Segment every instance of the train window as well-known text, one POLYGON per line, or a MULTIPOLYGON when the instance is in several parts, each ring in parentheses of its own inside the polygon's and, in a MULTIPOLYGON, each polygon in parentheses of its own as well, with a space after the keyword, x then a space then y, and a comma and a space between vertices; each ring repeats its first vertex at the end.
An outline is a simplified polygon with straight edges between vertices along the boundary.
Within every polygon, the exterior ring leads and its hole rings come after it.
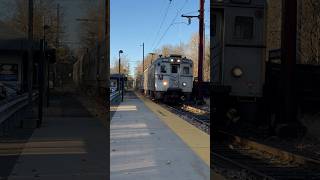
POLYGON ((166 66, 167 65, 161 65, 160 70, 161 73, 167 73, 166 66))
POLYGON ((171 65, 171 73, 178 73, 178 65, 171 65))
POLYGON ((253 17, 238 16, 235 18, 234 33, 234 38, 239 39, 252 39, 253 37, 253 25, 254 21, 253 17))
POLYGON ((190 72, 190 71, 189 67, 184 67, 183 70, 183 74, 189 74, 190 72))

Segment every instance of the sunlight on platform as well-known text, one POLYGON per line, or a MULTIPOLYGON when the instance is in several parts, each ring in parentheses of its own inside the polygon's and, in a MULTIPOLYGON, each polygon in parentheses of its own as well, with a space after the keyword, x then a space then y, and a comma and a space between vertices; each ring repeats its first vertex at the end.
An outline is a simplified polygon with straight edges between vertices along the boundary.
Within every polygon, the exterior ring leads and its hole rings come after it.
POLYGON ((40 141, 24 143, 1 143, 0 148, 0 156, 6 156, 27 155, 44 155, 71 154, 83 154, 87 153, 84 141, 80 140, 48 140, 46 141, 42 140, 40 141))
POLYGON ((120 151, 112 152, 112 151, 111 149, 110 157, 119 156, 127 156, 132 155, 137 156, 142 154, 143 152, 141 150, 131 151, 120 151))
POLYGON ((150 136, 150 133, 148 129, 147 128, 147 124, 145 123, 133 123, 129 124, 124 124, 118 125, 120 124, 111 125, 112 133, 111 131, 110 138, 116 140, 116 139, 120 139, 129 138, 127 139, 134 138, 138 138, 150 136))
POLYGON ((128 105, 121 105, 117 106, 112 106, 110 107, 110 111, 137 111, 137 107, 136 106, 128 105))
MULTIPOLYGON (((147 149, 141 150, 142 149, 136 150, 131 150, 127 149, 123 150, 118 150, 114 151, 110 148, 110 158, 119 158, 125 161, 116 162, 118 163, 113 162, 110 167, 110 172, 114 173, 131 172, 133 173, 136 172, 154 171, 154 175, 157 171, 156 167, 157 167, 155 158, 149 154, 154 154, 149 150, 145 150, 147 149)), ((122 140, 128 140, 145 138, 151 136, 150 132, 146 123, 139 123, 134 122, 127 124, 117 124, 111 125, 111 129, 110 136, 111 142, 118 142, 122 140)), ((125 106, 124 110, 125 109, 134 109, 135 106, 125 106)))
POLYGON ((139 163, 139 161, 124 163, 118 164, 114 165, 116 164, 111 165, 110 170, 112 172, 130 171, 134 171, 156 167, 156 165, 154 161, 147 160, 144 160, 140 161, 139 163))
POLYGON ((118 129, 127 128, 134 129, 145 128, 148 126, 144 123, 136 123, 132 124, 124 124, 120 125, 116 124, 117 125, 111 125, 111 128, 114 129, 118 129))
POLYGON ((134 134, 132 133, 112 133, 110 137, 111 138, 115 140, 117 139, 130 138, 137 138, 150 136, 150 133, 148 132, 140 132, 142 133, 135 132, 134 134))

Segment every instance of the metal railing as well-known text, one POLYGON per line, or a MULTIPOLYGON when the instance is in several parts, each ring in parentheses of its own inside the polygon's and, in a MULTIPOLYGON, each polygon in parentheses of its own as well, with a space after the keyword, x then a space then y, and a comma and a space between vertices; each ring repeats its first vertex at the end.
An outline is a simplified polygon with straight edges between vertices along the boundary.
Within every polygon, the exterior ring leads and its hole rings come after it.
MULTIPOLYGON (((21 120, 25 117, 23 117, 24 112, 23 109, 27 107, 28 103, 28 94, 26 93, 21 95, 20 95, 7 99, 0 101, 0 127, 1 125, 3 129, 3 133, 5 133, 5 127, 9 128, 10 126, 10 124, 15 124, 17 119, 21 120)), ((38 95, 39 94, 35 92, 34 94, 33 92, 33 101, 35 101, 37 99, 38 95)))
POLYGON ((15 112, 19 110, 28 104, 28 94, 24 94, 20 96, 18 96, 14 99, 6 103, 5 104, 2 100, 0 107, 0 124, 6 120, 10 117, 15 114, 15 112))
POLYGON ((110 102, 111 102, 117 98, 120 94, 120 91, 114 91, 116 92, 110 93, 110 102))

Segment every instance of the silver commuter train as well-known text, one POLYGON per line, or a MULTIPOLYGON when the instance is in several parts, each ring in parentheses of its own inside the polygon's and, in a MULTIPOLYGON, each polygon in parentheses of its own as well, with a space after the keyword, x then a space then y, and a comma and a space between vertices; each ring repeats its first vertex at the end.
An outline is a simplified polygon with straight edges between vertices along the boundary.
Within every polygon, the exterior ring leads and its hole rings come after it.
POLYGON ((170 57, 160 57, 150 64, 148 68, 144 71, 143 86, 145 94, 150 96, 157 100, 161 100, 168 101, 170 97, 171 100, 180 98, 185 99, 189 99, 192 92, 193 84, 193 64, 192 60, 176 55, 170 55, 170 57))
POLYGON ((249 114, 253 116, 245 118, 255 120, 254 114, 258 111, 257 102, 261 100, 263 93, 266 50, 265 27, 266 16, 265 12, 266 4, 266 0, 214 0, 211 4, 211 60, 211 79, 213 83, 212 93, 214 98, 214 105, 217 109, 219 119, 224 119, 219 117, 225 114, 232 120, 237 121, 239 115, 231 115, 236 111, 248 111, 251 113, 243 112, 239 114, 249 114))

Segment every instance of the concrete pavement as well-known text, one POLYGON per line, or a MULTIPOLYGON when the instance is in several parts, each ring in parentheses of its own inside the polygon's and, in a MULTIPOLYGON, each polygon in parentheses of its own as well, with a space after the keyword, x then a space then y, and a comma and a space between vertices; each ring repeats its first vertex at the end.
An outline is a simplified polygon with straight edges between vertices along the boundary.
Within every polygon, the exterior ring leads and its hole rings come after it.
POLYGON ((111 155, 110 164, 111 180, 167 180, 210 180, 210 167, 194 153, 184 142, 149 109, 132 93, 128 93, 124 102, 117 107, 110 109, 115 112, 111 122, 110 135, 110 147, 111 155))
POLYGON ((73 94, 68 93, 66 94, 61 94, 51 99, 51 106, 48 110, 44 119, 42 128, 36 129, 24 147, 8 178, 10 180, 31 180, 35 179, 52 180, 68 180, 75 179, 79 180, 104 179, 108 179, 109 159, 109 155, 107 152, 108 135, 106 130, 98 119, 92 116, 76 99, 73 94))

